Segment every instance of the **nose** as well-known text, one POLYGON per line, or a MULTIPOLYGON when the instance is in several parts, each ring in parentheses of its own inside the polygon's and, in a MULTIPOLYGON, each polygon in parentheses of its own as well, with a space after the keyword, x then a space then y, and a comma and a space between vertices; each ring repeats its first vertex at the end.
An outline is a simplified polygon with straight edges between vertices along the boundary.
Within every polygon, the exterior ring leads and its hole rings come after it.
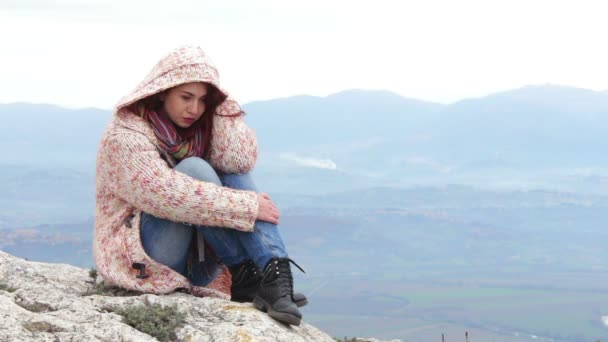
POLYGON ((189 107, 191 115, 192 114, 198 114, 200 109, 201 109, 202 105, 200 102, 196 101, 194 101, 189 107))

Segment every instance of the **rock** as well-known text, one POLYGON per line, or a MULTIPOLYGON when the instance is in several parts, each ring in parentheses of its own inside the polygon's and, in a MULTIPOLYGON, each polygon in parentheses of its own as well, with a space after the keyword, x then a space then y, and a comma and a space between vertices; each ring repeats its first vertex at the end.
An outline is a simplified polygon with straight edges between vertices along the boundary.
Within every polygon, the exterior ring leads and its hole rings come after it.
POLYGON ((297 327, 284 325, 257 310, 250 304, 242 304, 214 298, 201 298, 182 293, 163 295, 146 294, 126 296, 91 295, 95 286, 88 270, 64 264, 55 264, 25 261, 0 251, 0 341, 102 341, 106 342, 123 341, 157 341, 157 339, 122 322, 124 317, 112 311, 140 306, 160 305, 164 307, 175 305, 185 316, 185 324, 175 331, 176 340, 189 342, 208 341, 334 341, 330 336, 305 323, 297 327))

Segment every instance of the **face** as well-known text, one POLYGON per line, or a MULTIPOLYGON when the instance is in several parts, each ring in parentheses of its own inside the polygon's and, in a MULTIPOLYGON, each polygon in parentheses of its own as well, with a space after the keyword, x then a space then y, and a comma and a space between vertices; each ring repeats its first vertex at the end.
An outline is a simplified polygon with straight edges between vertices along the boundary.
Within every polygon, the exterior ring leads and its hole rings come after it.
POLYGON ((171 121, 177 126, 183 128, 188 128, 198 120, 203 114, 205 110, 205 97, 207 96, 208 86, 204 83, 197 82, 184 84, 178 86, 170 89, 161 95, 164 110, 168 115, 171 121))

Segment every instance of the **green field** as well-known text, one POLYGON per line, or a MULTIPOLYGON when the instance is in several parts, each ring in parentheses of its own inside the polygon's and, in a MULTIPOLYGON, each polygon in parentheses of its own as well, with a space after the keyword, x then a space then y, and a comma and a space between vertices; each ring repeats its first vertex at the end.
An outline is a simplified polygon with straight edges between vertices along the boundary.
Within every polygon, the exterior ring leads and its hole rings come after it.
MULTIPOLYGON (((337 281, 312 293, 310 308, 304 310, 306 320, 337 337, 352 336, 384 338, 384 339, 399 338, 405 341, 441 341, 442 332, 448 341, 464 341, 464 333, 469 332, 469 341, 538 341, 544 338, 548 341, 585 341, 608 340, 608 327, 602 324, 601 316, 608 315, 608 294, 589 291, 555 290, 497 287, 452 286, 423 284, 397 286, 393 281, 383 285, 376 282, 373 290, 359 281, 352 279, 350 284, 337 281), (349 300, 340 301, 341 296, 349 300)), ((309 290, 319 286, 323 282, 305 281, 302 288, 309 290)))

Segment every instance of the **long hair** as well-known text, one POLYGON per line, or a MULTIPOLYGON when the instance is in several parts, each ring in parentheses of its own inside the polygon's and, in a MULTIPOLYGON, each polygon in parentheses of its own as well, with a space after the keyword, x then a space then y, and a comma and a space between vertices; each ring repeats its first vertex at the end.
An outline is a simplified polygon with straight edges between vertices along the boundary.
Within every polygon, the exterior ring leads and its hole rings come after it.
MULTIPOLYGON (((213 116, 218 107, 226 100, 227 96, 216 87, 209 83, 203 83, 207 85, 207 94, 205 97, 205 111, 199 120, 200 121, 213 116)), ((142 99, 136 102, 130 106, 131 111, 137 113, 142 104, 145 110, 162 111, 163 107, 163 102, 161 99, 161 95, 176 87, 173 87, 142 99)))

